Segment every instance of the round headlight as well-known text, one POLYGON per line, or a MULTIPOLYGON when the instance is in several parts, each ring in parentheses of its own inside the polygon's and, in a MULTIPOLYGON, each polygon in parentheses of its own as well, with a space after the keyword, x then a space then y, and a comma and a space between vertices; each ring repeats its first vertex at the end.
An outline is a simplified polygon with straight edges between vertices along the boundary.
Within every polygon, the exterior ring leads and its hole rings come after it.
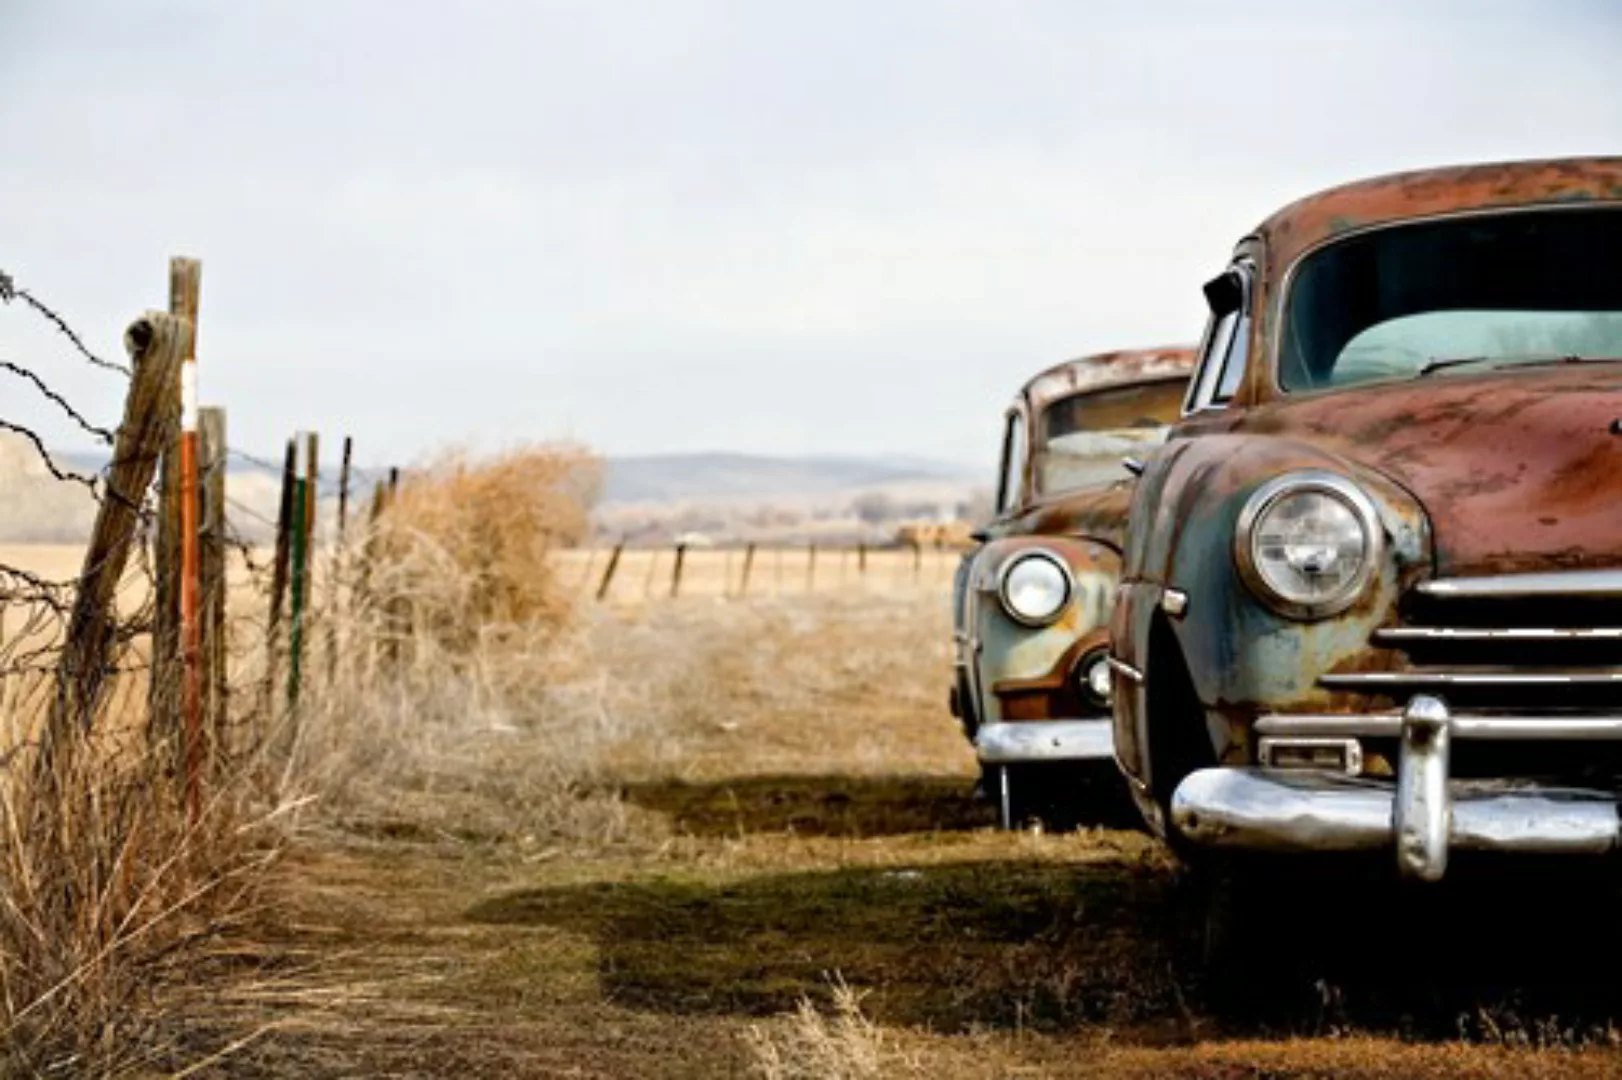
POLYGON ((1256 490, 1240 514, 1236 539, 1236 560, 1243 578, 1257 595, 1281 613, 1297 618, 1319 618, 1335 614, 1351 605, 1367 585, 1376 567, 1383 536, 1378 516, 1368 496, 1348 479, 1332 473, 1295 473, 1279 477, 1256 490))
POLYGON ((1005 565, 1001 574, 999 592, 1003 606, 1011 617, 1024 624, 1034 626, 1046 625, 1057 619, 1069 602, 1072 590, 1070 572, 1057 556, 1045 551, 1033 551, 1016 556, 1005 565))

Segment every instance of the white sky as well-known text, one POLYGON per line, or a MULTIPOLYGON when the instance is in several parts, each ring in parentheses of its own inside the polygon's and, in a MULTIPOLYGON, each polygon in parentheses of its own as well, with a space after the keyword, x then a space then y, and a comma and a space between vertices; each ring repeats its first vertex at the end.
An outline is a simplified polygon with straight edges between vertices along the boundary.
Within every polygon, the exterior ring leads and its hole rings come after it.
MULTIPOLYGON (((205 261, 201 334, 204 397, 228 406, 233 444, 269 452, 296 426, 354 435, 364 461, 410 461, 438 444, 573 436, 609 453, 728 449, 777 453, 890 453, 987 462, 1003 401, 1036 368, 1085 350, 1194 339, 1202 322, 1199 290, 1242 232, 1284 201, 1342 180, 1425 164, 1622 150, 1622 3, 1087 3, 1076 0, 596 0, 496 3, 0 0, 0 267, 59 306, 109 354, 130 315, 165 302, 167 255, 192 253, 205 261)), ((0 358, 25 361, 111 421, 116 390, 12 309, 0 311, 0 358)), ((35 416, 26 386, 0 380, 0 417, 35 416)))

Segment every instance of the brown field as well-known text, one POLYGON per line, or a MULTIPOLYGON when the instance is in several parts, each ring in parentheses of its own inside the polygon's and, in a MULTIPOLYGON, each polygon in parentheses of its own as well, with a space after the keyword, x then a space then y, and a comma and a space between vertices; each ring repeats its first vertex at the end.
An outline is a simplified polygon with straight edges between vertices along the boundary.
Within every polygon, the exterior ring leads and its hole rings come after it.
MULTIPOLYGON (((406 714, 337 766, 256 917, 224 932, 154 997, 170 1033, 162 1069, 226 1076, 919 1077, 1304 1077, 1605 1076, 1622 1074, 1614 1020, 1622 1000, 1610 979, 1622 948, 1611 884, 1560 873, 1461 873, 1441 890, 1405 891, 1354 875, 1286 893, 1243 969, 1216 979, 1193 959, 1198 892, 1157 845, 1134 831, 1003 835, 973 793, 973 759, 942 704, 951 659, 943 559, 933 586, 882 573, 823 592, 720 602, 720 591, 657 603, 582 604, 575 623, 535 658, 545 687, 526 697, 491 698, 506 676, 480 673, 473 693, 413 689, 406 714)), ((561 565, 588 577, 572 552, 561 565)))

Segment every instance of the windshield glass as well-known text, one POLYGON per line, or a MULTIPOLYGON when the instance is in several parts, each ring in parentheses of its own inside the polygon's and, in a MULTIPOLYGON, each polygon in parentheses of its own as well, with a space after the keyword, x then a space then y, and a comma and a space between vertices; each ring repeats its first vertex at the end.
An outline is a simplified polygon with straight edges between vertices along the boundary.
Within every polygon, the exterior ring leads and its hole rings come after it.
POLYGON ((1474 216, 1381 229, 1332 244, 1302 259, 1286 304, 1278 381, 1285 390, 1306 390, 1420 375, 1427 369, 1466 372, 1488 365, 1513 364, 1565 357, 1622 358, 1622 211, 1561 209, 1474 216))
POLYGON ((1123 457, 1136 455, 1164 440, 1168 425, 1179 418, 1186 380, 1176 379, 1076 394, 1050 403, 1040 419, 1040 441, 1036 452, 1035 473, 1038 490, 1046 495, 1111 483, 1128 478, 1122 464, 1123 457))

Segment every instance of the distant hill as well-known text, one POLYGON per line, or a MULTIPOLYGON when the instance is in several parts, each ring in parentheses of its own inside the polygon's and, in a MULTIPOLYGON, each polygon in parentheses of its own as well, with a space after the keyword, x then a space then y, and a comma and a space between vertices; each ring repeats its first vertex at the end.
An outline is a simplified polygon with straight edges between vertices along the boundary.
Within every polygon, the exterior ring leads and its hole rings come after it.
POLYGON ((667 502, 700 499, 753 499, 813 496, 917 482, 971 483, 978 479, 962 466, 918 459, 820 456, 784 457, 717 452, 615 457, 608 459, 601 504, 667 502))

